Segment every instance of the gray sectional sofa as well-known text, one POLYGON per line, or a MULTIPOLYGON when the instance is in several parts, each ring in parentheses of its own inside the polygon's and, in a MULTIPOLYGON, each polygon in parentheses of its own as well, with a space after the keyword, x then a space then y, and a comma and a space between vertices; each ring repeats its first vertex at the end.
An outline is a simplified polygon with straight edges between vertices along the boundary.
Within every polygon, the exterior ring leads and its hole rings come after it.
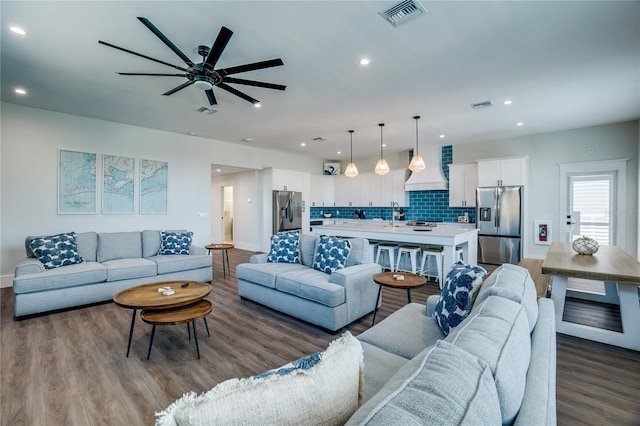
POLYGON ((428 424, 506 424, 539 426, 556 424, 556 344, 554 306, 550 299, 537 299, 535 286, 527 270, 517 266, 506 264, 495 270, 482 284, 470 314, 445 337, 432 314, 440 296, 431 296, 425 305, 413 303, 405 306, 357 337, 363 347, 364 357, 364 403, 350 419, 347 425, 428 424))
POLYGON ((133 286, 152 282, 178 280, 211 281, 212 271, 211 258, 203 247, 190 246, 189 254, 169 255, 158 255, 161 244, 161 231, 146 230, 130 232, 100 233, 92 232, 78 233, 76 237, 77 250, 85 262, 48 269, 34 256, 29 243, 36 237, 27 237, 25 243, 27 256, 16 265, 13 284, 14 300, 14 317, 20 317, 55 310, 110 300, 117 292, 133 286))
POLYGON ((368 240, 360 238, 351 238, 351 249, 344 268, 328 274, 312 268, 315 254, 320 239, 318 235, 302 234, 299 241, 300 259, 302 263, 275 263, 267 262, 268 254, 260 254, 252 256, 249 263, 237 265, 238 291, 240 296, 316 325, 330 331, 336 331, 374 310, 379 285, 373 283, 372 276, 381 271, 380 265, 372 262, 368 240))

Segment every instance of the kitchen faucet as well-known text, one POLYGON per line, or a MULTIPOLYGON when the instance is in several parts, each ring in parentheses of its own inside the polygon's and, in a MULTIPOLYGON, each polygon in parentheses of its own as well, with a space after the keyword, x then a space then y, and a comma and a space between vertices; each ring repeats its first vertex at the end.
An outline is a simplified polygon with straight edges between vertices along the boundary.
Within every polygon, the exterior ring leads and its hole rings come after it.
POLYGON ((391 223, 392 227, 395 227, 395 207, 400 207, 398 203, 394 201, 391 202, 392 210, 392 218, 391 223))

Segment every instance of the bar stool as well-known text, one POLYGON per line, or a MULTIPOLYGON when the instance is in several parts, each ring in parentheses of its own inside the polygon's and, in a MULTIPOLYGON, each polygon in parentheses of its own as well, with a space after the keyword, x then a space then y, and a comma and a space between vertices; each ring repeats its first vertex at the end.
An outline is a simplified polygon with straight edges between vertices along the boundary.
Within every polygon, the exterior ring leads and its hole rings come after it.
POLYGON ((382 268, 388 269, 392 272, 394 272, 395 251, 398 245, 390 243, 379 243, 375 263, 379 264, 382 268), (387 265, 380 263, 385 259, 380 259, 382 254, 386 254, 388 261, 387 265))
POLYGON ((398 257, 396 266, 395 271, 400 271, 416 273, 417 257, 421 251, 421 247, 413 246, 403 245, 399 247, 398 253, 398 257), (404 254, 410 257, 411 270, 407 270, 406 268, 402 268, 401 265, 404 254))
POLYGON ((443 251, 443 247, 428 247, 423 250, 423 252, 420 270, 421 275, 428 277, 432 277, 438 280, 439 286, 441 290, 443 283, 442 273, 443 251), (431 269, 430 266, 431 258, 435 258, 436 268, 436 274, 430 273, 431 269))
POLYGON ((375 241, 369 241, 370 258, 372 261, 377 258, 376 257, 378 245, 379 244, 375 241))

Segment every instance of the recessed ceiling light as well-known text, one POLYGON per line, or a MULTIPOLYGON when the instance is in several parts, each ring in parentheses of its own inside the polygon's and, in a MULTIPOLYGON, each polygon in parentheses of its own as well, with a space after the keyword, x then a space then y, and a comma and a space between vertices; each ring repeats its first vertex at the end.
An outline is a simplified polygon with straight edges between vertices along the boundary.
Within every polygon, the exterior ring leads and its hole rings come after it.
POLYGON ((260 102, 258 102, 254 104, 254 107, 259 108, 262 106, 260 102))
POLYGON ((341 153, 341 151, 337 151, 337 154, 340 155, 341 153))
POLYGON ((518 126, 522 126, 525 124, 523 122, 519 122, 515 124, 518 126))
POLYGON ((387 146, 384 142, 382 145, 382 147, 386 147, 387 146))
POLYGON ((300 145, 304 147, 305 145, 306 147, 306 143, 304 142, 303 141, 300 145))
POLYGON ((253 139, 251 138, 243 138, 242 141, 247 142, 253 142, 253 139))
POLYGON ((216 172, 221 172, 222 171, 219 167, 217 170, 216 168, 216 172))
POLYGON ((445 134, 441 134, 438 136, 442 139, 443 139, 447 136, 445 134))
POLYGON ((13 32, 20 35, 27 35, 27 32, 21 28, 16 26, 11 26, 10 29, 13 32))
POLYGON ((512 101, 510 100, 505 100, 504 103, 504 105, 511 105, 512 103, 512 101))
POLYGON ((367 58, 362 58, 359 63, 362 65, 368 65, 370 62, 371 61, 367 58))
POLYGON ((193 136, 198 135, 194 132, 188 132, 187 134, 191 136, 193 136))
POLYGON ((25 95, 27 94, 26 90, 25 90, 21 88, 16 88, 15 91, 15 93, 21 95, 25 95))

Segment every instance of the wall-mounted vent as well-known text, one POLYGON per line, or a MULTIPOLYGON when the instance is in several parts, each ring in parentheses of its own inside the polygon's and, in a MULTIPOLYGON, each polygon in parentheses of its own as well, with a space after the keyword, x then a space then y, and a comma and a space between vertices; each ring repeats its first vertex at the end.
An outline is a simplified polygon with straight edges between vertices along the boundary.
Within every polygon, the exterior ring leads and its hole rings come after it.
POLYGON ((487 101, 471 104, 471 107, 474 109, 482 109, 492 107, 493 105, 492 101, 488 100, 490 101, 487 101))
POLYGON ((415 17, 427 12, 427 10, 416 0, 406 0, 399 3, 383 12, 379 14, 384 17, 390 24, 396 27, 415 17))
POLYGON ((212 108, 204 107, 200 107, 202 108, 198 108, 197 111, 203 114, 213 114, 219 111, 217 110, 212 108))

